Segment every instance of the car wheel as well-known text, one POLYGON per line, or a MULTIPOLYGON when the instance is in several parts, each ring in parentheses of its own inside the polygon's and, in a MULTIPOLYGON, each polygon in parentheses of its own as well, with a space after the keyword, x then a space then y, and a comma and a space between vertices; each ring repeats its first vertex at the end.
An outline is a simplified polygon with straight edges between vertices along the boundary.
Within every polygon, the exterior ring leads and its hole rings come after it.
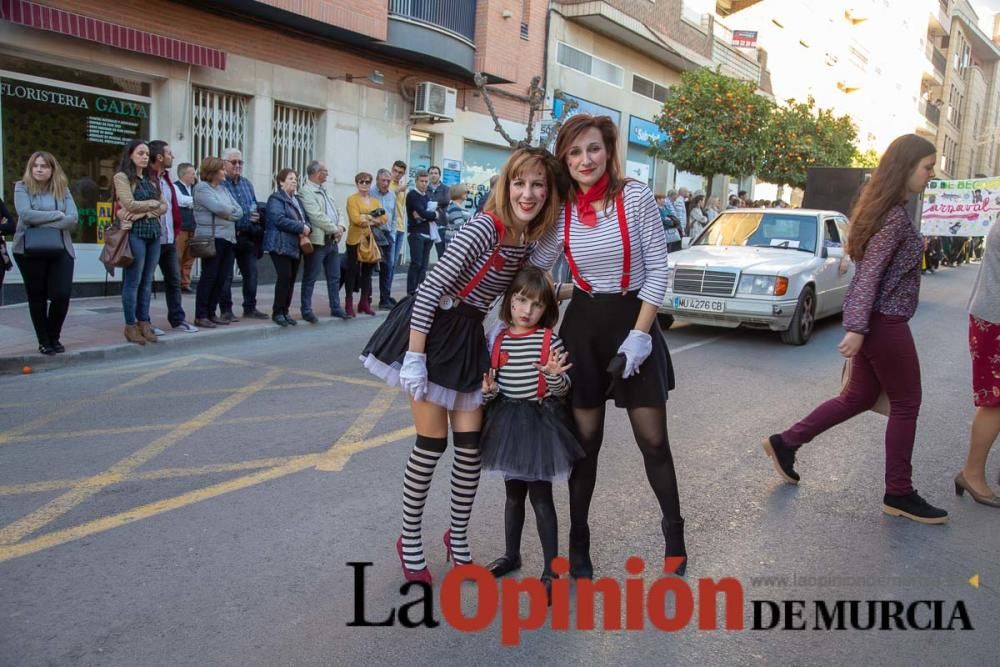
POLYGON ((796 310, 789 327, 786 331, 781 332, 781 338, 784 343, 792 345, 804 345, 810 338, 814 330, 815 324, 816 302, 815 292, 813 286, 806 286, 801 293, 796 310))
POLYGON ((657 313, 657 319, 659 324, 662 330, 669 330, 672 326, 675 320, 673 314, 663 313, 657 313))

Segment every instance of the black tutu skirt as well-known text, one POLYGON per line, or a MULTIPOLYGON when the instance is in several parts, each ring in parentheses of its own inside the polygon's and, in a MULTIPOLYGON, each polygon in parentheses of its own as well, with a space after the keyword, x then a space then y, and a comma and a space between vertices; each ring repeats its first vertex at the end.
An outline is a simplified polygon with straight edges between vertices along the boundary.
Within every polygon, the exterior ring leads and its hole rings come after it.
POLYGON ((568 412, 563 401, 549 397, 541 402, 531 399, 509 399, 499 396, 489 404, 480 439, 483 470, 508 479, 528 481, 551 481, 568 479, 575 463, 585 457, 585 453, 571 429, 568 412))
POLYGON ((572 383, 572 404, 573 408, 588 409, 602 406, 612 397, 618 408, 650 407, 663 406, 675 384, 674 371, 666 343, 659 327, 655 322, 649 333, 652 340, 652 352, 639 368, 640 372, 627 379, 619 379, 612 384, 607 368, 630 331, 634 326, 643 302, 638 297, 638 292, 589 294, 576 288, 562 321, 559 333, 573 366, 567 371, 572 383))
MULTIPOLYGON (((427 336, 425 350, 428 375, 428 388, 426 400, 451 410, 472 410, 482 405, 481 390, 483 374, 489 369, 490 363, 483 325, 485 314, 473 307, 460 302, 455 308, 436 310, 431 330, 427 336)), ((400 369, 409 346, 411 316, 415 300, 408 296, 396 305, 368 341, 359 358, 368 370, 390 385, 398 385, 400 369)))

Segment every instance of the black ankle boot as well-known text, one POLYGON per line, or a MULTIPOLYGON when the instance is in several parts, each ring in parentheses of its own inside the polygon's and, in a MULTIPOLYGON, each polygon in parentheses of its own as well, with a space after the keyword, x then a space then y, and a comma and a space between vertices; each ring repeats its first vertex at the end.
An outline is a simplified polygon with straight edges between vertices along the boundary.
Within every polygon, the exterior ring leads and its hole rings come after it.
POLYGON ((686 571, 687 559, 687 555, 684 537, 684 520, 670 521, 665 518, 661 522, 661 526, 665 541, 665 558, 672 557, 681 557, 685 560, 672 572, 678 576, 684 576, 686 571))
POLYGON ((570 575, 574 578, 593 578, 593 567, 590 556, 590 535, 589 526, 585 525, 581 527, 571 526, 569 537, 569 549, 570 575))

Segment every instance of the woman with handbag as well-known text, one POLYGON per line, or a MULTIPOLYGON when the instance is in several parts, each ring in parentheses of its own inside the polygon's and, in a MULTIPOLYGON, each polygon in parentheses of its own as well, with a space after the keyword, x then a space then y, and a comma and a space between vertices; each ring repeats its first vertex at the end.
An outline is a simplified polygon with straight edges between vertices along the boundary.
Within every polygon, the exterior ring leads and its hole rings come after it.
POLYGON ((154 275, 159 260, 161 227, 159 218, 167 209, 166 199, 160 189, 159 180, 149 171, 149 146, 142 140, 134 139, 125 146, 118 172, 113 177, 115 198, 121 210, 122 228, 128 230, 130 247, 133 257, 132 263, 124 269, 122 285, 122 304, 125 323, 124 337, 130 342, 140 345, 157 342, 157 337, 153 332, 149 313, 154 275))
POLYGON ((196 228, 194 236, 189 243, 190 253, 201 260, 201 270, 196 293, 196 317, 195 326, 212 329, 219 325, 228 325, 230 320, 215 316, 226 278, 235 261, 236 221, 243 219, 243 210, 222 183, 226 179, 223 160, 217 157, 205 157, 200 164, 200 180, 194 187, 193 193, 196 228))
POLYGON ((298 324, 289 314, 289 310, 301 256, 300 245, 309 243, 308 235, 311 230, 307 224, 303 206, 297 194, 297 174, 293 169, 285 168, 277 173, 276 181, 279 189, 271 194, 267 202, 265 229, 263 243, 264 251, 270 254, 277 275, 272 312, 272 320, 281 327, 298 324))
POLYGON ((346 243, 347 251, 347 273, 345 284, 347 294, 345 308, 348 317, 354 317, 353 296, 359 280, 361 294, 358 304, 358 312, 374 316, 376 312, 371 306, 372 283, 371 276, 373 268, 382 258, 371 227, 386 224, 388 218, 378 199, 371 196, 370 191, 372 176, 366 172, 356 174, 355 181, 358 191, 347 198, 346 206, 349 220, 349 225, 346 243))
POLYGON ((918 305, 923 241, 904 207, 909 196, 921 193, 934 175, 936 149, 932 143, 913 133, 893 140, 852 209, 846 249, 857 269, 845 296, 842 320, 846 333, 837 350, 852 363, 849 382, 841 395, 824 403, 783 433, 772 435, 762 444, 778 472, 787 483, 797 484, 800 477, 794 468, 798 448, 831 428, 873 408, 883 390, 889 398, 890 410, 885 436, 885 490, 882 512, 927 524, 945 524, 948 512, 929 504, 913 489, 911 460, 921 399, 920 363, 908 323, 918 305))
POLYGON ((13 244, 14 259, 23 278, 29 306, 29 312, 39 345, 39 353, 52 355, 66 351, 60 340, 62 326, 67 315, 72 288, 75 254, 71 234, 77 224, 78 217, 76 205, 68 188, 67 178, 55 158, 49 152, 37 151, 29 158, 21 181, 16 182, 14 203, 18 218, 13 244))

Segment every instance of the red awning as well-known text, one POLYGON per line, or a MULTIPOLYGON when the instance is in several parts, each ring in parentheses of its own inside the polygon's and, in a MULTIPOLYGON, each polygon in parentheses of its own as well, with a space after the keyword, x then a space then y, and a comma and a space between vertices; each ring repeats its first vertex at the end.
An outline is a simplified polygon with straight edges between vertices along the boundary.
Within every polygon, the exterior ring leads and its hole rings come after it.
POLYGON ((226 63, 225 52, 184 41, 135 29, 23 0, 0 0, 0 19, 35 28, 59 33, 119 48, 185 63, 224 70, 226 63))

